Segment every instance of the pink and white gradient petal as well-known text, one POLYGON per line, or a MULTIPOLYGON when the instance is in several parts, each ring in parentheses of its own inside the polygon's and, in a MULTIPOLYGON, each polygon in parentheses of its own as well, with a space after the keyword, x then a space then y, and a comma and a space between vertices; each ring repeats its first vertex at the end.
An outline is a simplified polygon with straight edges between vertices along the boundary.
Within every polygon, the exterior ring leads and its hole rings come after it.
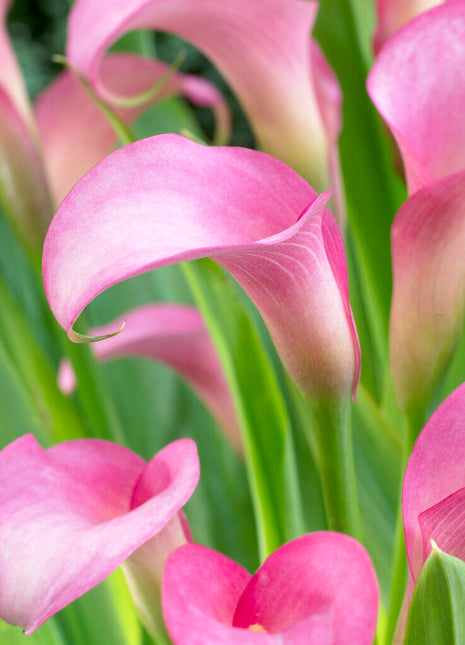
POLYGON ((170 444, 156 455, 149 464, 126 448, 109 442, 97 440, 79 440, 60 443, 47 450, 42 449, 30 434, 15 441, 0 452, 0 512, 2 520, 0 575, 0 616, 9 623, 21 625, 29 635, 52 615, 100 582, 142 546, 161 531, 189 499, 198 481, 199 467, 195 444, 186 438, 170 444), (137 490, 143 490, 137 500, 137 490))
POLYGON ((206 0, 105 0, 95 3, 90 0, 78 0, 73 6, 68 27, 67 55, 72 64, 104 95, 111 95, 101 77, 100 68, 105 51, 123 34, 133 29, 146 28, 171 32, 191 42, 209 57, 228 82, 242 104, 262 149, 287 163, 308 180, 319 190, 330 188, 329 169, 329 140, 319 108, 311 64, 310 37, 318 6, 316 2, 302 2, 297 0, 233 0, 226 3, 206 0))
POLYGON ((392 229, 392 247, 394 284, 390 320, 390 341, 391 365, 397 398, 403 408, 421 403, 433 396, 436 388, 451 358, 461 331, 465 308, 465 214, 465 172, 459 172, 432 183, 415 193, 404 203, 396 216, 392 229))
POLYGON ((346 265, 342 239, 335 221, 325 206, 328 194, 318 196, 306 182, 280 162, 262 153, 244 149, 204 147, 174 135, 162 135, 131 144, 109 156, 82 179, 65 199, 51 224, 44 247, 43 264, 44 285, 49 303, 59 323, 69 333, 80 312, 101 292, 117 282, 160 266, 202 257, 211 257, 227 269, 245 289, 261 312, 287 370, 304 391, 317 395, 355 393, 359 375, 360 355, 358 340, 348 301, 346 265))

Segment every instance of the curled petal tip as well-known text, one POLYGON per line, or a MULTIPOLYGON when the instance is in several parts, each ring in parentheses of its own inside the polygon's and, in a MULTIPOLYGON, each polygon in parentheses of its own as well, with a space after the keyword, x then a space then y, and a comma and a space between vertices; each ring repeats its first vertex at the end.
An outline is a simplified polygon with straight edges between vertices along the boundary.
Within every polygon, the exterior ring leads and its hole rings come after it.
POLYGON ((100 341, 108 339, 118 335, 125 327, 126 321, 124 320, 121 325, 119 329, 113 332, 101 335, 96 336, 92 336, 76 332, 72 327, 68 332, 68 336, 71 341, 78 344, 86 344, 100 341))

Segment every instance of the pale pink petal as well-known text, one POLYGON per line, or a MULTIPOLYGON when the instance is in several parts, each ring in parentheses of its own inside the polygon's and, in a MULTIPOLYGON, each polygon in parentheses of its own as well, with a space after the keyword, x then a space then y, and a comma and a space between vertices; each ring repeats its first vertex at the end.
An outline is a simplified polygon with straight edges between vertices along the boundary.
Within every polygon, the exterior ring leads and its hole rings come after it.
POLYGON ((37 250, 42 244, 44 236, 52 214, 52 209, 40 153, 33 139, 31 132, 10 96, 0 84, 0 189, 1 199, 6 213, 11 220, 13 225, 31 248, 37 250))
POLYGON ((260 642, 278 645, 371 645, 377 621, 379 592, 373 567, 364 548, 350 537, 330 532, 322 532, 303 536, 284 545, 271 555, 252 578, 237 565, 224 556, 204 547, 192 545, 181 548, 169 558, 165 571, 162 590, 164 614, 169 633, 176 645, 212 645, 216 643, 232 643, 251 645, 260 642), (252 626, 260 626, 267 634, 258 634, 252 626))
POLYGON ((419 16, 409 23, 389 40, 378 56, 368 78, 368 91, 377 108, 389 126, 400 148, 404 161, 409 192, 414 192, 431 180, 460 170, 465 167, 465 122, 462 117, 465 106, 465 1, 456 0, 441 5, 419 16))
POLYGON ((465 173, 461 172, 435 182, 416 193, 405 202, 396 216, 392 230, 392 247, 394 284, 390 325, 391 364, 396 392, 400 405, 404 408, 432 395, 450 360, 462 328, 465 300, 465 173))
POLYGON ((0 87, 10 98, 16 109, 21 117, 29 127, 32 127, 31 110, 20 68, 16 59, 6 28, 6 18, 13 0, 0 0, 0 87))
MULTIPOLYGON (((35 106, 35 115, 43 144, 46 166, 56 202, 60 203, 69 190, 82 176, 109 153, 116 143, 116 136, 102 112, 71 73, 66 70, 38 96, 35 106)), ((129 54, 111 54, 102 61, 101 77, 106 86, 121 98, 133 97, 147 91, 169 71, 168 64, 129 54)), ((229 114, 221 94, 215 87, 202 78, 174 72, 163 84, 159 91, 141 105, 130 108, 113 108, 117 115, 126 123, 131 123, 150 105, 171 96, 181 95, 200 105, 212 108, 220 117, 219 128, 227 136, 229 114)))
POLYGON ((98 440, 68 441, 44 451, 30 434, 19 439, 0 452, 0 511, 2 520, 0 574, 0 615, 6 621, 23 626, 27 634, 33 632, 50 616, 104 579, 141 545, 158 533, 179 510, 191 495, 197 483, 199 472, 195 446, 191 440, 181 440, 166 447, 148 465, 134 453, 118 445, 98 440), (147 467, 151 474, 144 481, 144 493, 139 500, 133 501, 134 488, 147 467))
POLYGON ((225 2, 214 0, 103 0, 97 3, 92 0, 78 0, 73 6, 69 22, 67 52, 69 59, 102 93, 106 90, 99 69, 104 52, 122 34, 140 27, 172 32, 191 42, 208 56, 227 80, 238 97, 250 121, 262 149, 287 163, 309 180, 319 191, 329 187, 328 168, 328 141, 312 82, 313 76, 310 64, 310 35, 317 9, 317 3, 296 0, 232 0, 225 2))
MULTIPOLYGON (((125 324, 124 332, 92 345, 97 359, 104 361, 126 356, 137 356, 162 362, 170 367, 188 382, 211 411, 226 432, 228 437, 238 451, 242 450, 239 428, 232 398, 216 353, 202 318, 197 309, 184 305, 172 305, 157 303, 133 309, 119 319, 113 321, 107 325, 89 330, 92 336, 105 335, 125 324)), ((68 362, 63 362, 59 370, 58 379, 61 389, 67 393, 71 392, 75 386, 74 374, 68 362)))
POLYGON ((447 0, 377 0, 376 4, 377 16, 377 29, 373 39, 373 48, 377 54, 385 42, 397 31, 405 24, 419 14, 433 7, 442 3, 447 0))
POLYGON ((313 394, 339 393, 355 390, 359 372, 359 346, 348 302, 345 259, 340 232, 325 205, 328 195, 318 196, 298 175, 273 158, 255 151, 230 148, 208 148, 174 135, 164 135, 141 141, 116 151, 84 177, 64 201, 52 223, 45 243, 43 264, 45 289, 51 308, 60 324, 69 333, 78 315, 97 294, 117 282, 163 265, 206 256, 212 257, 230 271, 252 298, 265 320, 286 368, 302 389, 313 394))
POLYGON ((424 543, 429 542, 428 535, 437 530, 438 545, 442 549, 442 536, 447 536, 446 523, 451 531, 456 532, 459 520, 462 527, 462 538, 465 533, 464 519, 459 517, 463 503, 463 490, 465 483, 464 465, 465 461, 465 383, 455 390, 435 411, 417 439, 408 462, 404 476, 402 506, 407 552, 412 577, 416 580, 427 555, 424 549, 424 543), (435 516, 439 527, 436 530, 432 521, 435 516), (451 512, 452 507, 457 504, 456 512, 451 512))

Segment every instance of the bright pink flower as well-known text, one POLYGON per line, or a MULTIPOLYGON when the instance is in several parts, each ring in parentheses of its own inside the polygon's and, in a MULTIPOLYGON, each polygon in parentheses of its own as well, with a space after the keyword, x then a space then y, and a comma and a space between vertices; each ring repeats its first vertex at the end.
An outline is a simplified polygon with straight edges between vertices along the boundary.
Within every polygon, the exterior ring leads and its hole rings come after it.
POLYGON ((416 581, 423 565, 431 550, 430 540, 433 539, 441 550, 465 560, 465 516, 463 512, 465 500, 465 384, 461 384, 435 411, 421 432, 414 446, 406 467, 403 484, 402 507, 410 576, 416 581))
MULTIPOLYGON (((116 142, 116 135, 101 111, 70 72, 65 71, 39 95, 35 105, 35 115, 43 144, 46 167, 55 198, 58 204, 75 183, 89 170, 112 150, 116 142)), ((196 104, 212 108, 216 116, 218 137, 225 143, 229 135, 229 111, 220 92, 209 82, 199 77, 175 72, 165 81, 160 89, 150 99, 134 107, 113 107, 114 111, 124 123, 131 123, 146 110, 148 106, 170 96, 179 95, 186 97, 196 104)), ((102 61, 101 74, 105 86, 110 89, 122 99, 140 95, 147 91, 168 72, 170 66, 161 62, 130 54, 111 54, 102 61)))
POLYGON ((43 268, 45 289, 51 308, 61 326, 72 336, 72 327, 79 314, 96 295, 117 282, 160 266, 210 256, 232 273, 252 298, 266 322, 286 368, 303 390, 314 395, 340 395, 355 390, 358 381, 360 360, 358 339, 349 304, 345 256, 341 235, 335 222, 325 205, 328 195, 318 196, 306 182, 279 161, 257 151, 229 148, 207 148, 175 135, 163 135, 134 143, 113 153, 81 180, 63 202, 50 227, 44 247, 43 268))
MULTIPOLYGON (((444 551, 465 561, 465 383, 452 393, 435 411, 418 437, 407 464, 403 481, 402 508, 407 553, 409 568, 407 592, 400 620, 400 632, 405 625, 406 614, 416 581, 427 558, 431 551, 431 538, 444 551)), ((398 633, 397 638, 399 643, 402 633, 398 633)))
POLYGON ((68 30, 67 57, 102 95, 113 97, 101 74, 101 60, 107 48, 122 35, 133 29, 146 28, 172 32, 190 41, 206 54, 221 72, 239 98, 263 150, 284 161, 305 177, 320 191, 329 188, 329 170, 334 149, 334 140, 340 130, 340 95, 336 79, 326 64, 321 65, 321 54, 317 55, 309 37, 316 17, 318 3, 295 0, 235 0, 220 2, 212 0, 107 0, 78 0, 72 7, 68 30), (328 113, 320 111, 323 102, 331 114, 331 125, 328 129, 328 113))
POLYGON ((391 38, 377 58, 368 78, 367 87, 372 100, 388 125, 397 142, 403 158, 410 194, 432 181, 465 168, 465 124, 462 116, 465 105, 465 85, 462 81, 465 57, 465 0, 455 0, 443 4, 417 17, 391 38))
MULTIPOLYGON (((100 440, 82 440, 63 442, 47 450, 42 449, 30 434, 15 441, 0 452, 0 513, 2 530, 0 537, 0 616, 8 622, 22 626, 27 634, 31 633, 53 614, 99 583, 127 559, 131 575, 144 554, 152 556, 145 560, 146 569, 159 578, 165 559, 174 548, 187 541, 178 513, 194 491, 199 477, 199 466, 195 445, 191 440, 183 439, 168 445, 148 463, 124 447, 100 440)), ((149 586, 144 579, 139 586, 149 586)))
POLYGON ((378 53, 385 42, 397 31, 405 24, 419 14, 447 0, 377 0, 377 29, 373 39, 374 52, 378 53))
MULTIPOLYGON (((107 325, 90 330, 93 336, 103 336, 125 324, 124 332, 98 343, 92 344, 96 357, 102 361, 128 356, 136 356, 153 359, 169 366, 188 382, 210 410, 221 426, 236 449, 241 452, 242 446, 238 424, 233 402, 223 371, 203 320, 197 309, 189 306, 157 303, 136 308, 127 313, 120 319, 113 321, 107 325)), ((66 361, 61 364, 58 376, 59 385, 63 391, 70 392, 75 388, 75 378, 70 363, 66 361)))
POLYGON ((237 564, 220 554, 200 545, 188 545, 180 548, 170 556, 165 568, 162 589, 163 612, 168 631, 175 645, 252 645, 262 643, 272 645, 371 645, 376 627, 379 593, 374 570, 366 551, 359 543, 346 535, 329 532, 319 532, 300 537, 282 546, 269 557, 253 576, 237 564))
POLYGON ((368 79, 368 90, 374 102, 392 131, 403 157, 410 197, 397 214, 392 231, 392 246, 394 283, 390 335, 392 371, 399 401, 403 407, 423 405, 433 394, 454 350, 462 324, 465 300, 465 207, 465 122, 462 116, 465 106, 465 1, 458 0, 441 5, 419 16, 389 40, 378 57, 368 79))

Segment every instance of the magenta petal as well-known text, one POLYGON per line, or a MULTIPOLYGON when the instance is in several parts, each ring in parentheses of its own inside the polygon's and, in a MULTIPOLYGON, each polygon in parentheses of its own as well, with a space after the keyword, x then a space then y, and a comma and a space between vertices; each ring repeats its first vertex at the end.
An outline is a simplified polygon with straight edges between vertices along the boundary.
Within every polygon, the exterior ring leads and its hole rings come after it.
POLYGON ((359 346, 348 302, 345 259, 341 236, 325 204, 328 195, 318 196, 298 175, 276 160, 256 151, 228 148, 208 148, 174 135, 164 135, 135 143, 113 153, 81 180, 64 201, 50 227, 44 247, 43 264, 45 290, 51 307, 58 321, 69 333, 78 315, 97 294, 117 282, 163 265, 208 256, 215 259, 232 273, 249 294, 263 315, 286 368, 303 389, 314 394, 342 393, 355 389, 359 370, 359 346))
POLYGON ((452 355, 462 327, 465 302, 465 173, 461 172, 444 178, 417 192, 405 202, 396 216, 392 229, 392 247, 394 284, 390 325, 391 365, 398 399, 403 408, 416 403, 432 395, 452 355))
POLYGON ((373 41, 374 50, 377 53, 389 38, 406 23, 412 19, 417 15, 447 0, 377 0, 376 4, 377 10, 377 29, 373 41))
POLYGON ((243 639, 243 630, 232 630, 231 626, 236 605, 244 589, 251 577, 249 573, 233 561, 219 553, 201 545, 192 544, 180 548, 169 557, 163 576, 162 593, 163 612, 168 632, 175 645, 221 645, 263 642, 258 635, 251 633, 248 641, 243 639))
POLYGON ((426 558, 431 550, 431 538, 444 551, 465 561, 465 487, 451 494, 451 495, 434 506, 421 513, 419 517, 419 523, 423 537, 423 553, 426 558))
POLYGON ((79 0, 73 5, 68 28, 67 54, 71 63, 102 92, 106 91, 98 70, 104 53, 121 34, 137 28, 151 28, 174 33, 193 43, 209 57, 229 83, 241 102, 263 150, 284 161, 310 180, 319 190, 328 189, 328 141, 316 97, 310 60, 310 35, 317 10, 317 3, 296 0, 234 0, 219 2, 212 0, 101 0, 97 4, 91 0, 79 0))
POLYGON ((250 645, 257 643, 300 645, 371 645, 374 636, 377 617, 379 592, 373 568, 366 551, 352 538, 336 533, 322 532, 307 535, 285 544, 269 557, 252 578, 226 557, 203 547, 192 545, 181 548, 170 557, 165 570, 162 593, 165 619, 170 635, 176 645, 231 643, 250 645), (268 634, 258 634, 248 628, 260 625, 268 634))
MULTIPOLYGON (((89 170, 109 153, 116 143, 116 137, 105 116, 70 72, 65 71, 39 95, 35 105, 35 115, 43 144, 45 161, 50 182, 58 204, 75 183, 89 170)), ((101 76, 107 87, 121 98, 139 95, 148 90, 167 73, 169 66, 164 63, 129 54, 111 54, 102 61, 101 76)), ((197 77, 174 72, 148 103, 152 104, 173 95, 184 95, 194 103, 212 108, 223 117, 219 125, 222 131, 228 131, 228 115, 221 93, 207 81, 197 77)), ((133 121, 149 106, 147 102, 135 108, 114 108, 117 114, 126 124, 133 121)))
POLYGON ((238 604, 233 621, 234 625, 244 627, 257 623, 272 633, 279 632, 284 634, 286 643, 320 643, 317 636, 311 641, 312 629, 316 630, 317 635, 321 634, 324 624, 331 627, 325 631, 332 636, 329 641, 332 645, 371 645, 374 636, 378 610, 378 587, 372 564, 367 553, 357 541, 345 535, 329 532, 317 532, 298 538, 282 546, 270 556, 249 582, 238 604), (296 638, 297 634, 301 635, 301 640, 296 638))
POLYGON ((465 108, 465 85, 463 81, 463 72, 465 65, 465 1, 456 0, 441 5, 417 17, 391 38, 379 54, 368 79, 368 91, 377 108, 389 126, 402 152, 410 194, 433 178, 438 178, 465 168, 465 123, 462 115, 465 108))
MULTIPOLYGON (((436 410, 420 434, 414 446, 405 471, 403 486, 402 506, 407 552, 412 576, 415 581, 427 556, 424 546, 428 544, 430 537, 436 537, 439 548, 447 551, 442 540, 452 540, 456 547, 460 540, 454 539, 460 526, 462 539, 465 534, 465 516, 462 512, 465 480, 464 464, 465 460, 465 384, 455 390, 436 410)), ((465 554, 461 547, 459 558, 465 554)))
POLYGON ((189 498, 196 486, 199 474, 195 445, 189 440, 181 440, 166 447, 148 464, 126 448, 105 441, 91 440, 68 441, 44 451, 29 434, 17 440, 0 452, 0 511, 2 520, 0 575, 0 615, 6 621, 23 626, 27 634, 33 632, 50 616, 104 579, 139 547, 161 530, 189 498), (134 486, 147 467, 155 478, 144 490, 151 492, 133 503, 134 486))
MULTIPOLYGON (((202 317, 196 308, 183 305, 171 305, 158 303, 133 309, 120 318, 102 327, 92 329, 90 333, 94 336, 106 335, 115 329, 121 328, 125 322, 124 332, 100 342, 92 345, 97 358, 102 361, 128 356, 136 356, 156 360, 168 365, 190 384, 214 415, 237 450, 241 451, 240 434, 232 398, 221 366, 202 317)), ((69 363, 64 363, 60 366, 59 377, 60 386, 66 393, 74 390, 74 376, 69 363)))

